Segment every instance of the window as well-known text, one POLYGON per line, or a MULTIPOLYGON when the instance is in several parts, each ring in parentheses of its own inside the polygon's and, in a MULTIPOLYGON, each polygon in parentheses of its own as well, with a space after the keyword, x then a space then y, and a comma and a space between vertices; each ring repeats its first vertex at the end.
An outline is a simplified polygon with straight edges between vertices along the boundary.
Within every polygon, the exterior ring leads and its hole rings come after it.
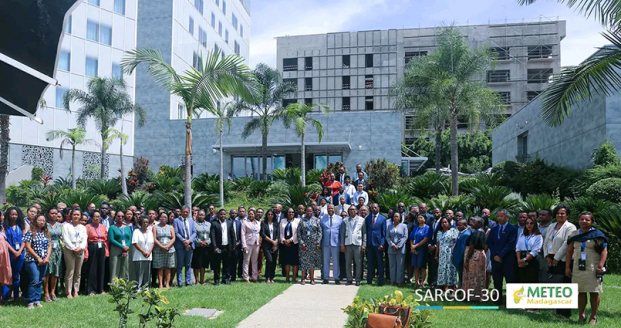
POLYGON ((297 79, 293 78, 289 78, 287 79, 283 79, 283 84, 292 84, 297 90, 298 84, 298 83, 297 79))
POLYGON ((119 14, 124 15, 125 15, 126 0, 114 0, 114 11, 119 14))
POLYGON ((374 108, 374 103, 373 96, 366 96, 365 99, 365 109, 368 110, 373 110, 374 108))
POLYGON ((313 89, 313 83, 312 78, 305 78, 305 91, 312 91, 313 89))
POLYGON ((223 7, 222 8, 223 14, 226 15, 227 6, 226 5, 226 1, 224 0, 222 2, 223 7))
POLYGON ((244 35, 244 32, 243 25, 240 24, 240 35, 243 39, 244 35))
POLYGON ((342 68, 350 68, 350 55, 343 55, 342 58, 342 68))
POLYGON ((65 33, 70 34, 72 33, 72 15, 69 15, 67 19, 67 23, 65 27, 65 33))
POLYGON ((350 82, 350 76, 342 76, 342 89, 350 89, 351 85, 350 82))
POLYGON ((510 53, 509 48, 497 47, 494 47, 490 48, 490 55, 496 57, 497 60, 509 60, 510 58, 510 53))
POLYGON ((286 71, 297 71, 298 67, 297 62, 297 58, 284 58, 283 61, 283 70, 286 71))
POLYGON ((58 64, 58 69, 68 71, 70 71, 70 52, 66 51, 62 50, 64 51, 61 51, 58 64))
POLYGON ((179 103, 178 105, 177 116, 178 119, 183 119, 186 117, 183 117, 187 114, 186 111, 185 106, 183 104, 179 103))
POLYGON ((313 58, 311 57, 305 57, 305 70, 312 70, 313 68, 313 58))
POLYGON ((405 116, 405 130, 413 130, 415 126, 414 124, 415 122, 415 116, 408 115, 410 116, 405 116))
POLYGON ((426 51, 417 51, 413 52, 406 52, 405 55, 405 64, 408 64, 411 60, 415 58, 427 56, 428 52, 426 51))
POLYGON ((96 58, 90 57, 86 57, 85 74, 87 76, 93 77, 98 76, 98 59, 96 58))
POLYGON ((68 90, 67 88, 57 87, 56 90, 56 96, 55 107, 60 108, 64 108, 63 99, 68 90))
POLYGON ((511 93, 509 92, 498 92, 498 93, 500 97, 500 101, 505 105, 511 105, 511 93))
POLYGON ((312 105, 312 98, 305 98, 304 101, 304 103, 308 105, 312 105))
POLYGON ((240 55, 240 45, 236 40, 234 43, 234 52, 238 55, 240 55))
POLYGON ((528 133, 526 132, 517 137, 517 144, 518 148, 517 150, 518 158, 518 162, 526 162, 526 161, 528 154, 528 133))
POLYGON ((229 33, 228 29, 225 29, 225 41, 228 45, 229 39, 229 33))
POLYGON ((218 23, 218 32, 221 37, 222 37, 222 24, 220 20, 218 23))
POLYGON ((202 59, 198 54, 197 52, 193 52, 193 61, 192 65, 194 68, 195 69, 200 72, 202 71, 202 59))
POLYGON ((350 97, 343 97, 342 100, 342 110, 345 111, 349 111, 351 107, 350 104, 350 97))
POLYGON ((92 4, 96 6, 100 6, 100 0, 88 0, 89 3, 92 4))
POLYGON ((534 59, 543 59, 552 58, 552 45, 539 45, 537 46, 529 46, 528 49, 528 58, 529 60, 534 59))
POLYGON ((111 76, 114 78, 119 79, 123 79, 123 73, 121 65, 113 63, 112 66, 112 72, 111 76))
POLYGON ((530 101, 531 101, 538 96, 541 92, 542 91, 527 91, 527 100, 530 101))
POLYGON ((215 28, 215 15, 212 11, 211 16, 211 24, 212 28, 216 29, 215 28))
POLYGON ((195 0, 194 3, 197 10, 202 14, 203 14, 203 0, 195 0))
POLYGON ((532 83, 546 83, 550 82, 551 79, 553 74, 553 70, 551 69, 528 69, 527 72, 527 83, 531 84, 532 83))
POLYGON ((207 47, 207 35, 206 31, 204 31, 200 26, 198 30, 199 36, 199 42, 205 47, 207 47))
POLYGON ((112 29, 110 26, 106 26, 102 25, 100 28, 100 41, 102 44, 111 45, 112 35, 112 29))
POLYGON ((373 54, 366 54, 365 57, 365 67, 374 67, 373 64, 373 54))
MULTIPOLYGON (((194 19, 191 17, 189 17, 189 25, 188 30, 191 35, 193 35, 194 27, 194 19)), ((200 28, 199 26, 199 30, 200 32, 200 28)))
POLYGON ((498 70, 494 71, 488 71, 487 74, 487 82, 490 83, 496 83, 509 82, 510 80, 510 71, 508 70, 498 70))
POLYGON ((99 24, 95 22, 91 21, 87 21, 87 39, 98 42, 99 40, 99 24))
POLYGON ((219 0, 215 0, 216 5, 220 6, 219 5, 219 0))
POLYGON ((284 99, 283 98, 282 103, 283 108, 285 108, 289 105, 295 103, 297 103, 297 99, 284 99))
POLYGON ((365 78, 365 89, 373 89, 374 87, 374 76, 372 75, 366 75, 365 78))
POLYGON ((218 45, 216 44, 214 44, 214 53, 216 53, 220 51, 220 49, 218 45))
POLYGON ((235 30, 238 30, 238 20, 235 14, 233 12, 232 17, 232 23, 235 30))

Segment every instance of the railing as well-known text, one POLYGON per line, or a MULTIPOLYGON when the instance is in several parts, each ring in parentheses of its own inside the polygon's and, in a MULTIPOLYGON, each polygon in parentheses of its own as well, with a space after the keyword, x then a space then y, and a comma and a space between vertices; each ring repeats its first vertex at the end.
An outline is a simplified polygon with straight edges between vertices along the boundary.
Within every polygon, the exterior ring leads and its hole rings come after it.
POLYGON ((305 91, 312 91, 313 89, 312 85, 305 85, 305 91))
POLYGON ((343 111, 349 111, 350 109, 350 105, 343 105, 342 108, 343 111))
POLYGON ((342 89, 350 89, 350 84, 342 84, 342 89))
POLYGON ((374 84, 373 81, 367 82, 369 81, 365 82, 365 88, 368 89, 372 89, 374 88, 374 84))
POLYGON ((298 67, 297 68, 297 64, 295 65, 284 65, 283 70, 286 71, 297 71, 298 67))

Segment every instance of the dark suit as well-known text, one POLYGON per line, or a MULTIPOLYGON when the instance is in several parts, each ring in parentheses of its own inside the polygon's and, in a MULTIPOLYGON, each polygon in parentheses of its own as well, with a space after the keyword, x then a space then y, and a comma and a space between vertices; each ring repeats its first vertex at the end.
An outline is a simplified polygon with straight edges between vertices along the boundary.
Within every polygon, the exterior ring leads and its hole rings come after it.
MULTIPOLYGON (((364 180, 361 182, 357 179, 351 183, 355 188, 357 192, 358 184, 360 183, 364 184, 363 185, 363 190, 368 192, 368 182, 365 180, 364 180)), ((356 201, 357 203, 357 200, 356 201)))
POLYGON ((232 226, 234 223, 235 245, 233 250, 232 250, 230 263, 231 267, 230 269, 231 281, 236 281, 236 277, 242 277, 243 269, 243 255, 241 243, 241 232, 242 222, 239 217, 234 220, 228 219, 228 221, 232 226))
POLYGON ((279 239, 280 228, 278 223, 274 220, 271 225, 272 225, 273 234, 272 238, 270 238, 270 225, 266 222, 261 223, 260 235, 262 238, 262 242, 261 246, 266 263, 265 278, 268 279, 274 279, 275 273, 275 269, 277 264, 278 250, 278 245, 275 251, 272 251, 274 244, 268 241, 267 238, 278 241, 279 239))
MULTIPOLYGON (((343 196, 345 197, 345 204, 347 204, 351 205, 351 199, 349 195, 345 193, 342 194, 338 193, 331 198, 333 198, 332 201, 333 205, 336 206, 340 204, 340 197, 343 196)), ((337 215, 340 215, 340 213, 337 213, 337 215)))
POLYGON ((504 229, 500 224, 491 229, 487 241, 487 245, 490 251, 490 254, 492 266, 492 275, 494 283, 494 289, 498 290, 501 301, 503 298, 503 279, 505 279, 507 283, 511 283, 515 282, 516 261, 516 254, 515 250, 517 238, 517 228, 509 223, 505 223, 504 229), (497 262, 494 258, 496 255, 502 259, 502 263, 497 262))
POLYGON ((210 233, 211 237, 212 247, 211 252, 214 252, 218 248, 221 252, 212 254, 212 261, 211 266, 214 272, 214 282, 219 281, 221 268, 222 270, 222 282, 228 282, 230 279, 230 257, 234 247, 235 236, 232 224, 227 221, 227 229, 228 245, 224 246, 222 244, 222 226, 220 220, 214 220, 211 225, 210 233))
POLYGON ((378 284, 383 286, 384 278, 384 270, 383 251, 379 250, 379 246, 385 247, 386 239, 386 218, 379 213, 373 225, 373 214, 371 214, 365 218, 367 233, 367 283, 371 285, 374 275, 376 267, 379 275, 378 284))
POLYGON ((345 184, 344 180, 346 175, 348 174, 342 174, 342 175, 337 173, 335 177, 335 181, 337 181, 343 185, 345 184))
MULTIPOLYGON (((436 286, 438 271, 438 263, 435 259, 435 247, 434 249, 434 253, 429 255, 427 258, 427 264, 428 270, 427 283, 432 286, 436 286)), ((426 212, 427 220, 426 224, 431 228, 432 238, 427 244, 432 246, 437 247, 436 233, 439 229, 439 220, 435 221, 432 215, 426 212)))

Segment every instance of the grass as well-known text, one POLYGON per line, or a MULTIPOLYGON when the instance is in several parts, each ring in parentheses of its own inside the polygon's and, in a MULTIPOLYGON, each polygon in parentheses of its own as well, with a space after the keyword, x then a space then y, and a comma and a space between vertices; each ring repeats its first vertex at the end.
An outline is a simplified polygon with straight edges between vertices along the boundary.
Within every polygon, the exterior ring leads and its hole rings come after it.
MULTIPOLYGON (((510 327, 562 328, 573 326, 583 326, 578 323, 578 310, 572 310, 572 316, 569 320, 565 320, 557 318, 554 311, 542 310, 536 313, 529 313, 518 310, 500 309, 502 310, 431 310, 434 314, 431 320, 433 327, 475 327, 479 328, 488 327, 506 328, 510 327)), ((606 275, 604 283, 604 291, 601 295, 601 301, 598 313, 598 327, 621 327, 621 280, 621 275, 606 275)), ((357 295, 362 298, 380 298, 392 293, 397 289, 401 290, 406 298, 415 291, 412 287, 401 288, 390 286, 377 287, 377 286, 362 285, 357 295)), ((469 305, 456 302, 435 302, 428 305, 469 305)), ((590 305, 586 306, 587 321, 590 314, 590 305)))
MULTIPOLYGON (((285 284, 283 280, 276 279, 276 284, 255 283, 249 284, 241 282, 218 286, 210 285, 195 286, 180 288, 172 287, 163 294, 171 303, 165 306, 178 308, 181 312, 193 308, 213 308, 225 311, 218 318, 211 320, 200 317, 180 315, 175 322, 175 327, 215 327, 219 328, 234 327, 245 318, 288 288, 290 284, 285 284)), ((81 296, 72 300, 60 297, 58 302, 42 303, 45 307, 28 310, 25 305, 9 303, 0 309, 0 326, 4 328, 59 327, 118 327, 118 313, 113 311, 114 305, 107 301, 111 298, 108 294, 107 295, 81 296)), ((132 302, 135 313, 130 315, 130 327, 138 327, 138 314, 143 300, 139 299, 132 302)), ((155 323, 151 322, 149 327, 154 327, 155 323)), ((209 275, 210 282, 213 276, 209 275)))

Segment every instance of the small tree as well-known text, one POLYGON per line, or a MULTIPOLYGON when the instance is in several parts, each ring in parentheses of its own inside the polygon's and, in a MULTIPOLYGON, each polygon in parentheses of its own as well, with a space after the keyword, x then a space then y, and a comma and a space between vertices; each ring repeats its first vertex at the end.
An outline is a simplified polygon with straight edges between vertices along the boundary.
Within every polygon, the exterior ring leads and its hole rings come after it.
POLYGON ((228 131, 230 132, 232 122, 232 118, 235 112, 234 106, 232 102, 229 102, 222 107, 218 106, 214 112, 217 118, 214 123, 216 132, 219 134, 220 152, 220 173, 219 182, 220 204, 221 207, 224 207, 224 179, 223 177, 224 173, 223 150, 223 133, 225 125, 228 127, 228 131))
POLYGON ((389 162, 385 159, 372 159, 364 164, 365 170, 368 175, 370 180, 374 185, 378 192, 386 189, 391 188, 395 185, 400 171, 399 166, 389 162))
POLYGON ((127 186, 127 182, 125 178, 125 173, 123 161, 123 146, 127 143, 128 139, 128 135, 122 132, 115 129, 110 129, 107 131, 108 139, 104 140, 105 148, 108 149, 110 145, 114 140, 119 139, 120 143, 120 161, 121 177, 122 193, 127 196, 128 194, 127 186))
POLYGON ((592 160, 595 166, 596 165, 604 166, 609 165, 619 165, 620 163, 619 157, 616 150, 610 141, 607 141, 599 147, 594 149, 592 156, 592 160))
POLYGON ((71 169, 72 185, 72 189, 76 189, 76 185, 77 179, 75 173, 75 154, 76 146, 79 145, 97 144, 94 140, 86 138, 86 130, 81 127, 78 127, 67 130, 69 131, 59 130, 55 130, 49 131, 46 135, 46 140, 49 141, 57 139, 62 139, 60 150, 60 156, 62 160, 63 154, 63 148, 67 145, 71 145, 72 156, 71 169))

